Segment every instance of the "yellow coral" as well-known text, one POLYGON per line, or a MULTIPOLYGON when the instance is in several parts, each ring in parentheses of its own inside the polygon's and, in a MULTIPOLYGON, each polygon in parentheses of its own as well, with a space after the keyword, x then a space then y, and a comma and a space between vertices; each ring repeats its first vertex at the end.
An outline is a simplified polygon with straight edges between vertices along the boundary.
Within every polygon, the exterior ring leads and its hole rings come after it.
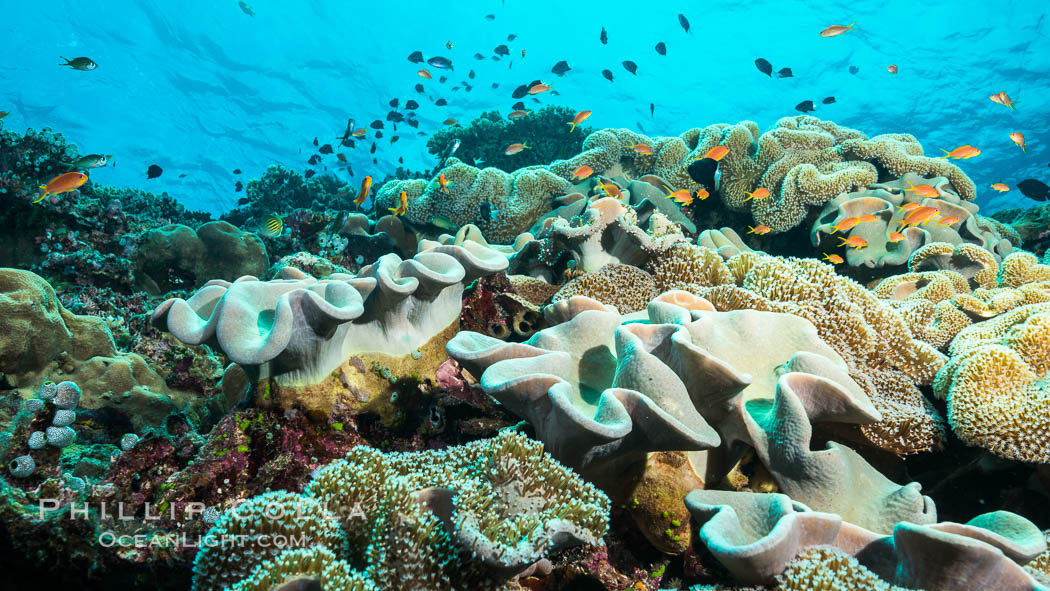
MULTIPOLYGON (((932 242, 913 252, 908 261, 909 271, 953 270, 958 272, 978 286, 985 288, 995 287, 1000 267, 995 255, 978 245, 965 243, 955 245, 943 242, 932 242)), ((1011 254, 1004 261, 1010 258, 1011 254)))
POLYGON ((1035 256, 1030 253, 1022 251, 1010 254, 1001 264, 999 283, 1001 287, 1019 287, 1026 284, 1050 280, 1050 266, 1040 264, 1035 256))
POLYGON ((851 556, 834 547, 815 546, 806 549, 790 562, 782 573, 776 577, 779 591, 907 591, 883 580, 851 556))
POLYGON ((971 201, 976 198, 976 187, 972 180, 957 166, 947 160, 924 156, 921 144, 910 134, 884 134, 868 139, 846 139, 839 147, 841 153, 846 160, 863 160, 876 163, 891 174, 898 177, 910 172, 926 177, 942 176, 947 178, 963 200, 971 201))
POLYGON ((1023 306, 987 321, 976 324, 960 332, 950 346, 951 360, 938 374, 934 383, 934 390, 937 395, 948 400, 948 418, 953 429, 964 442, 983 447, 1001 456, 1021 461, 1050 463, 1050 393, 1046 381, 1050 366, 1050 302, 1023 306))
POLYGON ((655 279, 658 293, 680 288, 688 284, 706 286, 719 285, 732 281, 732 277, 722 259, 715 251, 704 247, 686 243, 674 245, 669 249, 652 257, 647 265, 647 269, 655 279))
POLYGON ((585 274, 567 283, 553 296, 552 301, 557 302, 578 295, 587 296, 605 304, 614 306, 622 314, 632 313, 645 309, 652 298, 658 295, 657 285, 652 275, 641 269, 630 265, 611 264, 603 267, 597 271, 585 274))

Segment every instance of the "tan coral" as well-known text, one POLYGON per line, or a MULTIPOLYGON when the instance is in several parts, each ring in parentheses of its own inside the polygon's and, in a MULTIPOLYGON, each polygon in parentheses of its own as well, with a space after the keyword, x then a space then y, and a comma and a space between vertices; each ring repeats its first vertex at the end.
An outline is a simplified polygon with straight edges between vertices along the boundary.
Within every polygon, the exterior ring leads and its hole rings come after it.
POLYGON ((937 270, 950 270, 957 271, 973 283, 972 287, 990 288, 996 286, 996 279, 999 272, 999 264, 995 255, 981 247, 971 244, 960 244, 954 245, 943 242, 932 242, 913 252, 908 262, 908 269, 913 272, 937 270))
POLYGON ((559 286, 551 284, 541 279, 520 275, 509 275, 508 279, 515 290, 519 295, 529 302, 537 306, 542 306, 549 303, 554 294, 558 292, 559 286))
POLYGON ((1050 463, 1050 394, 1046 380, 1050 367, 1050 302, 1023 306, 987 321, 976 324, 962 331, 950 345, 951 359, 939 372, 934 383, 935 395, 947 399, 949 423, 960 439, 969 444, 981 446, 1003 457, 1027 462, 1050 463))
POLYGON ((889 584, 848 554, 834 547, 815 546, 806 549, 790 562, 776 578, 778 591, 908 591, 903 588, 889 584))
POLYGON ((836 274, 832 267, 811 259, 778 258, 745 252, 729 260, 727 264, 737 287, 726 285, 695 290, 721 310, 747 308, 792 313, 812 321, 822 338, 846 360, 852 377, 860 384, 884 418, 881 422, 862 426, 861 431, 872 444, 899 454, 909 454, 940 447, 943 441, 943 425, 932 406, 912 384, 929 384, 946 359, 933 346, 916 338, 902 314, 851 279, 836 274))
POLYGON ((899 310, 903 315, 915 337, 939 349, 946 347, 959 331, 971 324, 971 318, 953 303, 953 299, 959 295, 968 296, 970 292, 969 284, 961 274, 953 271, 930 271, 919 273, 909 273, 886 278, 873 290, 874 294, 899 310))
POLYGON ((942 176, 947 178, 963 200, 972 201, 976 198, 976 187, 972 180, 957 166, 947 160, 925 156, 921 145, 911 134, 884 134, 867 139, 848 139, 842 142, 839 148, 845 160, 862 160, 876 163, 891 174, 898 177, 910 172, 926 177, 942 176))
POLYGON ((659 293, 680 288, 689 284, 705 286, 720 285, 733 280, 722 259, 717 252, 707 248, 686 243, 677 244, 666 251, 651 258, 646 268, 654 277, 659 293))
POLYGON ((567 283, 553 296, 552 301, 557 302, 568 299, 575 295, 587 296, 605 304, 615 306, 621 314, 625 314, 644 310, 648 304, 658 293, 656 282, 652 275, 634 266, 617 264, 606 266, 595 272, 585 274, 567 283))
POLYGON ((1001 287, 1019 287, 1026 284, 1050 280, 1050 266, 1040 264, 1035 255, 1024 251, 1015 253, 1004 260, 1001 265, 999 283, 1001 287))

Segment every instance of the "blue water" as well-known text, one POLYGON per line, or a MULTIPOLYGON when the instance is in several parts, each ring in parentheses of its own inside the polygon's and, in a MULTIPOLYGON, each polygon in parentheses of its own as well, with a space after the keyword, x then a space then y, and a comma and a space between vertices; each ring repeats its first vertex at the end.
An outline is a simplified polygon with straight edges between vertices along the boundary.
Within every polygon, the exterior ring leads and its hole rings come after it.
MULTIPOLYGON (((484 110, 510 111, 512 88, 538 78, 551 83, 560 95, 541 95, 542 102, 592 110, 591 126, 640 128, 650 135, 675 135, 691 127, 750 119, 765 130, 807 98, 818 104, 815 115, 868 133, 911 132, 933 155, 962 144, 976 145, 984 154, 960 164, 979 186, 979 204, 990 211, 1012 204, 1032 205, 1015 190, 999 197, 987 185, 1001 180, 1011 184, 1028 177, 1050 180, 1050 26, 1046 1, 855 1, 807 5, 768 0, 763 2, 558 1, 368 2, 357 0, 253 0, 254 17, 244 14, 234 0, 145 1, 109 0, 102 2, 8 2, 0 26, 0 110, 12 112, 5 122, 8 129, 53 127, 87 152, 113 153, 115 166, 91 172, 95 182, 169 192, 190 207, 218 213, 235 204, 234 182, 258 176, 272 162, 306 171, 314 136, 331 143, 352 115, 360 126, 386 115, 390 98, 420 101, 419 130, 431 134, 449 116, 465 123, 484 110), (416 50, 453 59, 455 70, 446 84, 421 80, 406 56, 416 50), (769 79, 753 65, 758 56, 794 71, 792 79, 769 79), (60 57, 90 56, 100 67, 88 73, 57 66, 60 57), (832 39, 818 36, 823 27, 856 21, 856 30, 832 39), (1016 112, 990 101, 988 95, 1004 90, 1019 104, 1016 112), (477 74, 472 93, 450 91, 472 68, 477 74), (1025 155, 1007 138, 1012 131, 1023 131, 1030 145, 1025 155), (564 58, 573 69, 562 78, 552 75, 550 67, 564 58), (494 46, 509 44, 512 57, 490 61, 494 46), (163 177, 147 181, 144 170, 154 162, 165 169, 163 177), (619 63, 629 58, 639 65, 633 77, 619 63), (689 35, 677 23, 680 11, 692 22, 689 35), (602 25, 609 31, 609 45, 598 42, 602 25), (435 107, 427 97, 448 99, 447 107, 435 107), (667 44, 666 58, 653 49, 659 40, 667 44), (615 73, 613 84, 599 74, 604 67, 615 73), (900 67, 896 77, 885 71, 890 63, 900 67), (837 104, 819 104, 825 96, 836 96, 837 104), (428 95, 412 90, 421 81, 428 95)), ((399 125, 400 141, 391 147, 389 122, 373 163, 366 147, 347 151, 356 174, 383 177, 404 157, 406 167, 418 170, 435 164, 414 128, 399 125)))

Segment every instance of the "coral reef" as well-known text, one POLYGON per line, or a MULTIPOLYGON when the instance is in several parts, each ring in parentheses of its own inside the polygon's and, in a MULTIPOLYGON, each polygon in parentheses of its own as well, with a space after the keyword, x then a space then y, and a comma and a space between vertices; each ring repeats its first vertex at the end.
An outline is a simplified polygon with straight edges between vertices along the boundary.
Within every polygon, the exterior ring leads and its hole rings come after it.
POLYGON ((243 275, 262 275, 269 265, 265 246, 257 235, 239 230, 236 226, 222 221, 205 223, 195 230, 183 225, 168 225, 147 231, 143 236, 135 261, 139 279, 145 289, 154 294, 162 294, 173 290, 193 289, 212 279, 235 279, 243 275))

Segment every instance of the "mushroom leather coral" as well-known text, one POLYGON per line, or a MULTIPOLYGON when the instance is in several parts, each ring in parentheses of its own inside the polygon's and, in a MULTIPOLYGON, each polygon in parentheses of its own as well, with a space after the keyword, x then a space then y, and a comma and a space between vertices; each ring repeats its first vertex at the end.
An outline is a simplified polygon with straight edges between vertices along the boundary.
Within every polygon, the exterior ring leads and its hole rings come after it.
POLYGON ((250 371, 255 379, 274 378, 282 385, 308 385, 318 383, 356 352, 377 352, 396 356, 410 353, 458 319, 464 286, 477 278, 506 268, 506 257, 470 241, 462 246, 439 246, 403 261, 395 254, 384 255, 377 263, 364 267, 356 277, 338 273, 320 281, 288 267, 293 278, 262 282, 252 277, 243 277, 232 283, 215 279, 187 300, 175 298, 166 301, 153 312, 153 322, 188 344, 214 343, 234 361, 250 371))

